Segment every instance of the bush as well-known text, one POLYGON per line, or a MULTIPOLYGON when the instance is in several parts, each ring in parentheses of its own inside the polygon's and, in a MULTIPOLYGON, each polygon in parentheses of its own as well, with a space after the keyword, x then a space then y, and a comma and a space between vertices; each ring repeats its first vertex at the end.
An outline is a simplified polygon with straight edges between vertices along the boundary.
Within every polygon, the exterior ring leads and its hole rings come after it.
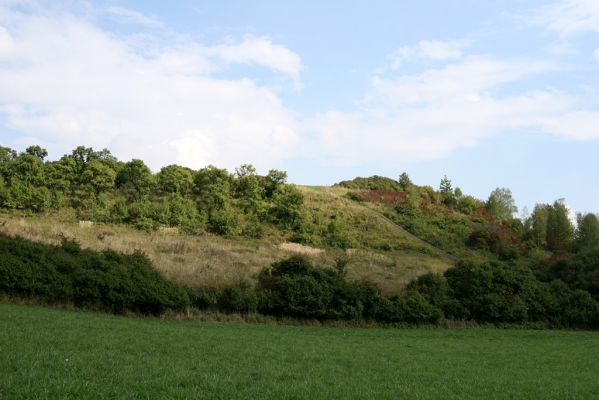
POLYGON ((1 235, 0 240, 0 292, 11 295, 31 296, 54 302, 72 302, 78 306, 105 309, 115 313, 121 313, 127 310, 147 314, 159 314, 168 309, 181 310, 189 305, 188 295, 183 289, 168 281, 153 268, 149 260, 142 254, 138 252, 128 255, 108 250, 101 252, 82 249, 73 241, 64 241, 61 246, 53 246, 35 243, 18 237, 14 238, 1 235))
POLYGON ((377 287, 369 283, 347 281, 344 277, 344 269, 341 261, 338 269, 314 267, 306 257, 296 256, 273 264, 272 268, 263 270, 259 277, 258 295, 260 304, 259 311, 269 315, 303 318, 361 320, 373 320, 385 322, 436 323, 442 316, 441 310, 431 305, 420 293, 412 294, 406 299, 389 299, 383 296, 377 287))

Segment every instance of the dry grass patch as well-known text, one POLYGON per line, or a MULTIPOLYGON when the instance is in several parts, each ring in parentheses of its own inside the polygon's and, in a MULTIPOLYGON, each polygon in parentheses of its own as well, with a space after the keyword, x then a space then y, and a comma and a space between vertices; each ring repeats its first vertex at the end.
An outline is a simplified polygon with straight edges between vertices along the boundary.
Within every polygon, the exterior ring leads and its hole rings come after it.
MULTIPOLYGON (((174 230, 160 230, 156 232, 140 231, 124 225, 90 224, 80 225, 78 219, 66 213, 44 215, 22 216, 0 213, 0 233, 22 236, 27 239, 52 244, 59 244, 63 238, 74 239, 84 247, 96 250, 111 249, 121 252, 128 253, 138 250, 144 252, 167 278, 177 283, 192 287, 207 286, 221 286, 237 283, 241 280, 254 281, 257 274, 261 269, 289 256, 292 252, 304 254, 310 257, 316 265, 334 266, 337 259, 344 258, 348 260, 347 269, 349 279, 366 280, 375 283, 387 294, 398 294, 410 279, 428 271, 442 271, 451 266, 452 261, 433 255, 421 254, 406 245, 406 249, 391 251, 382 251, 367 249, 320 249, 293 243, 282 243, 280 238, 268 237, 263 239, 227 238, 208 234, 200 236, 185 235, 174 230)), ((374 227, 362 228, 362 235, 371 235, 371 241, 379 235, 398 241, 413 241, 373 212, 342 198, 344 188, 322 189, 302 188, 312 194, 307 201, 307 207, 338 207, 357 216, 367 214, 374 227), (313 197, 320 199, 316 203, 313 197)))

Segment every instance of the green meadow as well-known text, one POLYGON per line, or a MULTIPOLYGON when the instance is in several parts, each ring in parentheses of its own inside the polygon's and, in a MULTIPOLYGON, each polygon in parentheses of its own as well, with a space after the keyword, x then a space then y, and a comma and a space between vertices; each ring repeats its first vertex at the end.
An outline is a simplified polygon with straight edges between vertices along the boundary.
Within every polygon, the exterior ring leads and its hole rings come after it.
POLYGON ((599 396, 599 333, 590 331, 467 329, 405 329, 339 328, 181 321, 119 316, 5 303, 0 303, 0 399, 213 398, 217 399, 304 398, 452 399, 591 399, 599 396))

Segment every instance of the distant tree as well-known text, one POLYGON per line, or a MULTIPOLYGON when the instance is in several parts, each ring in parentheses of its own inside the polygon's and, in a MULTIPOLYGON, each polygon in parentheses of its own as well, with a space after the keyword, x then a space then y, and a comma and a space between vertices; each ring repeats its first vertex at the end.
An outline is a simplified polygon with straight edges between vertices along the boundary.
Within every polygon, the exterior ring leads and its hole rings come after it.
POLYGON ((91 159, 95 159, 99 161, 103 164, 108 166, 116 172, 118 172, 124 163, 120 162, 108 149, 105 148, 99 151, 94 151, 90 156, 91 159))
POLYGON ((562 198, 554 202, 554 204, 548 208, 547 221, 547 235, 546 240, 548 248, 553 251, 565 251, 569 249, 571 242, 572 244, 574 230, 571 222, 568 216, 568 210, 562 198))
POLYGON ((13 160, 18 156, 16 151, 8 147, 6 147, 0 146, 0 164, 3 163, 13 160))
POLYGON ((73 166, 74 166, 76 174, 82 174, 85 168, 85 166, 90 160, 93 156, 94 152, 92 147, 87 148, 83 146, 79 146, 73 150, 70 157, 74 162, 73 166))
POLYGON ((452 182, 448 179, 446 174, 441 181, 439 191, 441 195, 442 202, 447 206, 451 206, 455 205, 455 197, 452 186, 452 182))
POLYGON ((86 166, 81 178, 81 181, 84 187, 90 192, 92 192, 97 195, 103 192, 105 192, 114 188, 116 173, 113 169, 97 160, 91 160, 86 166))
POLYGON ((527 224, 530 226, 530 235, 533 243, 540 247, 544 247, 546 245, 547 233, 547 220, 549 205, 545 204, 536 204, 527 224))
POLYGON ((44 186, 44 167, 41 159, 28 153, 22 153, 10 164, 9 171, 12 180, 18 180, 26 184, 36 186, 44 186))
POLYGON ((581 249, 599 246, 599 220, 595 214, 589 213, 587 214, 578 214, 577 219, 577 227, 575 235, 576 244, 578 249, 581 249))
POLYGON ((161 169, 157 176, 158 185, 161 190, 166 193, 178 193, 184 195, 190 192, 193 186, 193 173, 190 169, 176 165, 170 165, 161 169))
POLYGON ((412 185, 412 182, 406 172, 403 172, 399 177, 399 184, 403 191, 404 190, 405 191, 407 189, 412 185))
POLYGON ((463 197, 463 193, 461 189, 458 187, 456 187, 454 191, 454 195, 457 200, 461 199, 463 197))
POLYGON ((450 179, 449 180, 445 174, 440 183, 440 190, 439 188, 440 193, 445 195, 448 194, 453 194, 452 183, 450 179))
POLYGON ((127 191, 132 191, 136 198, 140 199, 151 191, 154 183, 154 178, 150 170, 142 160, 134 159, 131 161, 126 163, 117 175, 116 180, 117 186, 126 190, 127 191))
POLYGON ((514 213, 518 211, 510 189, 506 188, 496 188, 490 195, 486 203, 486 209, 496 220, 501 221, 507 220, 512 218, 514 213))
POLYGON ((10 165, 17 157, 17 152, 11 148, 5 147, 0 146, 0 176, 3 176, 6 182, 10 179, 10 165))
POLYGON ((216 208, 223 207, 230 201, 231 195, 231 177, 229 173, 226 169, 220 169, 211 165, 201 169, 196 174, 194 180, 194 190, 198 196, 198 200, 201 207, 209 210, 216 208))
POLYGON ((466 195, 467 196, 462 196, 458 198, 458 207, 459 211, 465 214, 470 215, 472 214, 480 208, 484 206, 483 202, 477 199, 472 196, 466 195))
POLYGON ((26 148, 25 152, 30 155, 34 156, 38 158, 42 161, 47 157, 48 153, 46 149, 44 149, 37 145, 33 146, 30 146, 26 148))
POLYGON ((235 170, 235 196, 240 199, 242 207, 247 211, 251 210, 258 213, 262 213, 264 211, 265 205, 263 201, 264 191, 259 179, 256 173, 256 169, 250 164, 244 164, 235 170))
POLYGON ((294 228, 300 223, 302 218, 303 196, 301 192, 293 185, 285 185, 278 187, 273 196, 273 206, 271 213, 275 221, 280 224, 289 228, 294 228))
POLYGON ((285 184, 287 179, 287 173, 284 171, 280 171, 275 169, 271 169, 268 173, 265 178, 265 187, 264 189, 265 193, 265 197, 270 198, 272 197, 276 189, 280 186, 285 184))

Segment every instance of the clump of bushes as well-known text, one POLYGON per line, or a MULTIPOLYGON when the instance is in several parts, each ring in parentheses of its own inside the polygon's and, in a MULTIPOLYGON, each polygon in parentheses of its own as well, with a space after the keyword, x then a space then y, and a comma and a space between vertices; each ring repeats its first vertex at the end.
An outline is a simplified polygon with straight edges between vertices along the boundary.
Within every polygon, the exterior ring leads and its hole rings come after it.
MULTIPOLYGON (((259 312, 266 315, 324 320, 366 320, 395 323, 404 322, 415 324, 430 323, 437 323, 443 314, 419 294, 411 294, 405 298, 386 298, 375 285, 365 282, 352 282, 345 279, 342 259, 338 263, 337 268, 317 268, 304 256, 294 256, 275 263, 269 268, 262 269, 256 286, 252 291, 247 283, 223 289, 218 299, 211 298, 211 307, 228 312, 259 312)), ((197 297, 203 301, 205 295, 201 294, 197 297)))
POLYGON ((447 270, 443 275, 430 273, 417 278, 408 285, 407 291, 421 294, 429 303, 441 310, 445 319, 474 320, 480 322, 521 324, 531 322, 538 322, 555 327, 599 328, 599 303, 593 299, 587 291, 570 289, 564 282, 557 280, 547 283, 539 282, 528 267, 513 264, 494 262, 485 263, 459 262, 456 266, 447 270))
POLYGON ((18 237, 10 237, 0 234, 0 291, 6 294, 38 298, 51 302, 71 302, 80 307, 96 308, 118 313, 129 311, 157 315, 167 310, 182 310, 190 304, 187 293, 184 289, 165 279, 142 253, 123 254, 108 250, 100 252, 80 248, 76 242, 65 239, 60 247, 32 242, 18 237))

